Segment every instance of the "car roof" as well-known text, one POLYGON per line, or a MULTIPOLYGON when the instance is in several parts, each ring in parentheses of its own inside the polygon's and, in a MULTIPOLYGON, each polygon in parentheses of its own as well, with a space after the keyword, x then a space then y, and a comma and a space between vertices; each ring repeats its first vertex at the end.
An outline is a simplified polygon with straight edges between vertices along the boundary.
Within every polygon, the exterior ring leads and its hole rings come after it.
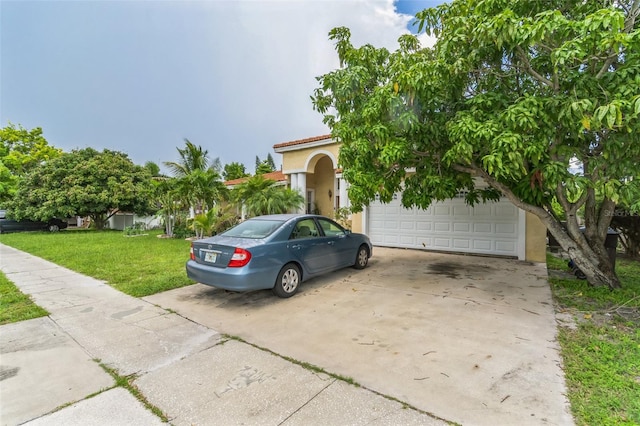
POLYGON ((324 217, 324 216, 312 214, 302 214, 296 213, 298 214, 279 214, 265 215, 253 217, 247 220, 273 220, 288 221, 292 219, 299 218, 307 218, 320 217, 324 217))

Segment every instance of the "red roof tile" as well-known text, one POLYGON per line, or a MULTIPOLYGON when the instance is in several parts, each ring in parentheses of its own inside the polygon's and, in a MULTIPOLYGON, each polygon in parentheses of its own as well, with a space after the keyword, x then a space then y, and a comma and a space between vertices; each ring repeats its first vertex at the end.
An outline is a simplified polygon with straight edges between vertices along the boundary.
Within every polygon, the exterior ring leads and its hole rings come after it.
MULTIPOLYGON (((286 176, 282 173, 283 172, 279 170, 261 175, 266 179, 273 180, 277 182, 285 181, 287 180, 286 176)), ((231 186, 239 184, 244 182, 250 178, 246 177, 244 178, 235 179, 224 182, 225 186, 231 186)))
POLYGON ((326 134, 328 135, 324 135, 312 137, 304 139, 297 140, 276 144, 272 147, 275 149, 291 146, 299 145, 303 144, 332 138, 331 134, 326 134))

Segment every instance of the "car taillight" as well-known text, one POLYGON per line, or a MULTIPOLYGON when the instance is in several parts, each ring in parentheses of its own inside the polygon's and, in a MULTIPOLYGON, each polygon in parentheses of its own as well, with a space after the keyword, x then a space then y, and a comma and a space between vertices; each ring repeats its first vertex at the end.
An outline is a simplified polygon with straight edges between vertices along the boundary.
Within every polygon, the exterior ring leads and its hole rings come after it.
POLYGON ((196 260, 194 252, 193 244, 191 244, 190 251, 190 259, 195 261, 196 260))
POLYGON ((242 267, 249 263, 251 259, 251 253, 244 249, 240 248, 236 248, 227 266, 230 267, 242 267))

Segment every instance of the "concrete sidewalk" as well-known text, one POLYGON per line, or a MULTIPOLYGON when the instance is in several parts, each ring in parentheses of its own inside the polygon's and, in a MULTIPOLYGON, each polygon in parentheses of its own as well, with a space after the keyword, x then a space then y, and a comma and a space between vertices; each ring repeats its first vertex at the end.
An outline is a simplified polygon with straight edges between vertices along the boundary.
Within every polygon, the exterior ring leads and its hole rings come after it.
POLYGON ((443 421, 367 390, 304 368, 281 357, 242 342, 227 339, 216 331, 140 299, 127 296, 104 283, 71 271, 41 259, 0 244, 0 270, 37 304, 50 312, 49 317, 0 326, 0 424, 5 425, 27 424, 34 425, 147 425, 162 424, 161 420, 124 388, 117 387, 114 379, 103 366, 113 369, 119 376, 128 376, 150 404, 158 408, 174 425, 241 424, 314 424, 445 425, 443 421))

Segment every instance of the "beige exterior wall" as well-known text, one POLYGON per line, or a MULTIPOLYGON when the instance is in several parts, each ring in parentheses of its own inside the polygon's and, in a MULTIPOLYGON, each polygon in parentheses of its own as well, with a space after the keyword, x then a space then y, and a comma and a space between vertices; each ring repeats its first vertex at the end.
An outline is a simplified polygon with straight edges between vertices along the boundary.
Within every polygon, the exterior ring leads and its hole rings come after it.
POLYGON ((363 217, 361 212, 357 213, 355 213, 351 215, 351 230, 354 232, 358 233, 362 233, 363 231, 363 217))
MULTIPOLYGON (((290 171, 303 171, 308 160, 314 153, 327 155, 325 153, 330 153, 337 162, 339 153, 339 143, 332 143, 334 144, 324 145, 302 149, 298 151, 287 151, 282 153, 283 161, 283 172, 286 173, 290 171)), ((309 168, 312 170, 307 170, 308 172, 312 172, 315 165, 313 160, 309 162, 309 168)))
POLYGON ((526 211, 526 225, 525 248, 525 260, 532 262, 546 262, 546 239, 547 229, 537 216, 526 211))

